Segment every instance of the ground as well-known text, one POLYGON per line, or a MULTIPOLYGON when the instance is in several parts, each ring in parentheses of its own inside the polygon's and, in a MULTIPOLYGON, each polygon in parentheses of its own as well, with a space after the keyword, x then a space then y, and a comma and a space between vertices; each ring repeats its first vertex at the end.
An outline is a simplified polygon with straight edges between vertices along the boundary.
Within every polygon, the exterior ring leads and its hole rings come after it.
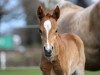
MULTIPOLYGON (((40 72, 39 68, 35 67, 37 68, 20 68, 14 69, 16 68, 12 69, 14 68, 10 69, 12 68, 9 69, 9 68, 6 70, 0 70, 0 75, 42 75, 41 70, 40 72)), ((85 71, 85 75, 100 75, 100 71, 94 72, 85 71)))

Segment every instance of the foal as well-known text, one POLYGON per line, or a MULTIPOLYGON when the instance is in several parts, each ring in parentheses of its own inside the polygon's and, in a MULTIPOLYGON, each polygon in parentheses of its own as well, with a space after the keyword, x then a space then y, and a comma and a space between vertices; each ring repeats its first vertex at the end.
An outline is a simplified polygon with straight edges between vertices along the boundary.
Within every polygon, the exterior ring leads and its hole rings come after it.
POLYGON ((71 74, 80 75, 84 75, 84 67, 85 63, 84 46, 82 40, 76 35, 68 33, 63 34, 59 34, 57 31, 57 21, 60 15, 60 11, 58 5, 55 10, 54 10, 52 15, 48 13, 46 15, 42 8, 40 5, 37 11, 37 14, 39 18, 40 22, 40 26, 39 30, 41 35, 41 37, 43 44, 43 48, 44 46, 41 60, 41 64, 40 67, 43 73, 43 75, 73 75, 71 74))

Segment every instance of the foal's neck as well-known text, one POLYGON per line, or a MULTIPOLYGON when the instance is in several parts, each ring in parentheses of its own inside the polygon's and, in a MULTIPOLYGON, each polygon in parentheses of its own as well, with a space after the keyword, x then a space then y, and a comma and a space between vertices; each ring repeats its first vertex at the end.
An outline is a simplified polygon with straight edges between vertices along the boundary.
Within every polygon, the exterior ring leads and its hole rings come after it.
POLYGON ((56 55, 54 59, 54 61, 55 61, 63 60, 62 56, 61 58, 62 54, 66 54, 65 53, 64 49, 65 51, 64 47, 65 49, 64 45, 63 40, 61 36, 61 34, 57 33, 56 36, 54 46, 55 50, 54 48, 55 52, 55 56, 56 55))
POLYGON ((56 50, 60 51, 59 52, 63 50, 65 49, 61 49, 65 47, 63 47, 64 45, 62 37, 61 39, 61 34, 57 33, 56 35, 55 44, 56 50))

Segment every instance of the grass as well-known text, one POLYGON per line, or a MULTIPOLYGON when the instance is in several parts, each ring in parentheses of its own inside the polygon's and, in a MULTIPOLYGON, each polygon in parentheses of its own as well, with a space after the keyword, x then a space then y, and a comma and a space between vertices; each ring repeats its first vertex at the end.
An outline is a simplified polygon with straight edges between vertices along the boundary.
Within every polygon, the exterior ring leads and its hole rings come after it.
POLYGON ((92 71, 85 71, 85 75, 100 75, 100 71, 90 72, 92 71))
MULTIPOLYGON (((39 68, 23 68, 15 69, 11 68, 13 69, 1 70, 0 71, 0 75, 42 75, 41 70, 40 72, 39 68)), ((95 72, 91 72, 87 71, 86 70, 85 75, 100 75, 100 71, 95 72)))
POLYGON ((0 75, 41 75, 41 70, 40 72, 39 68, 16 68, 18 69, 12 68, 8 68, 5 70, 0 70, 0 75))

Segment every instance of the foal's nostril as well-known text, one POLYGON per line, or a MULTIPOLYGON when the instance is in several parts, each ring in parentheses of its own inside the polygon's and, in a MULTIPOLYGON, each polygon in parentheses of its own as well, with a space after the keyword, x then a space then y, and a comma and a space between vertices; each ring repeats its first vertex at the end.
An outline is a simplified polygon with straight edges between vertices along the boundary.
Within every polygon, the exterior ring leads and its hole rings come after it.
POLYGON ((44 50, 46 50, 46 48, 44 46, 44 50))
POLYGON ((53 51, 53 47, 52 45, 52 49, 53 51))

